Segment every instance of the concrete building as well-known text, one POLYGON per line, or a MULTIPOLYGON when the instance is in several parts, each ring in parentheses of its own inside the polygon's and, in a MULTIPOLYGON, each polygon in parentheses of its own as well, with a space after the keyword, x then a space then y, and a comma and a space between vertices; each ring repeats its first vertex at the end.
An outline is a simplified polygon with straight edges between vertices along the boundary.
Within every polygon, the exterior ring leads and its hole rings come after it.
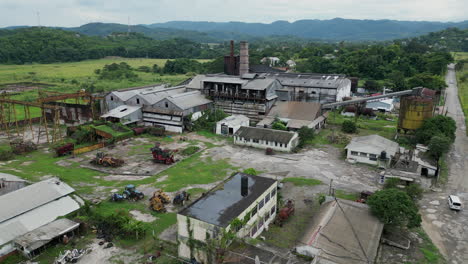
POLYGON ((311 263, 316 264, 346 264, 375 263, 382 233, 384 225, 377 218, 371 214, 369 207, 365 204, 340 199, 334 200, 326 202, 322 205, 314 223, 315 227, 303 237, 301 242, 305 245, 296 248, 297 252, 314 258, 311 263))
POLYGON ((293 132, 270 129, 266 128, 250 127, 241 127, 234 135, 234 144, 242 146, 246 146, 264 149, 270 148, 274 150, 287 152, 291 152, 297 146, 299 142, 299 138, 297 133, 293 132))
POLYGON ((416 171, 419 175, 428 177, 432 177, 437 176, 438 169, 438 165, 437 163, 433 158, 429 157, 428 152, 429 148, 426 146, 421 144, 417 144, 416 147, 413 152, 412 160, 417 163, 417 169, 416 171))
POLYGON ((368 135, 370 136, 354 137, 350 142, 345 148, 347 152, 347 159, 351 161, 386 167, 390 165, 390 162, 395 155, 395 154, 399 152, 399 144, 383 137, 378 135, 368 135))
POLYGON ((143 107, 143 121, 146 126, 152 126, 157 125, 165 127, 167 131, 182 133, 184 126, 184 117, 194 114, 198 114, 205 110, 210 109, 212 105, 212 101, 208 99, 198 91, 192 91, 188 92, 168 96, 149 107, 143 107))
POLYGON ((76 229, 81 225, 75 222, 68 219, 62 218, 63 219, 58 219, 48 224, 42 226, 15 239, 14 244, 17 251, 22 253, 26 258, 32 258, 40 254, 46 247, 51 245, 55 243, 62 243, 64 236, 68 239, 72 238, 76 229))
POLYGON ((290 130, 297 130, 304 126, 310 128, 319 129, 324 126, 326 120, 327 114, 321 115, 321 104, 314 102, 290 102, 276 102, 270 111, 267 117, 260 121, 256 126, 263 128, 271 128, 273 123, 276 118, 286 123, 286 127, 290 130))
POLYGON ((250 122, 248 117, 247 117, 243 115, 233 115, 228 117, 216 123, 216 134, 225 135, 230 135, 230 136, 234 135, 241 126, 243 126, 248 127, 250 122))
POLYGON ((0 261, 6 256, 15 252, 15 247, 14 240, 19 237, 40 227, 50 223, 60 217, 71 213, 79 209, 85 203, 82 199, 73 194, 75 190, 65 183, 57 179, 53 178, 36 183, 6 194, 0 197, 0 261))
POLYGON ((276 215, 277 193, 277 181, 273 179, 250 175, 242 173, 237 173, 214 188, 197 200, 178 213, 177 218, 178 238, 179 246, 178 251, 179 257, 187 259, 194 258, 205 263, 213 263, 203 246, 196 245, 219 241, 225 231, 229 231, 234 232, 237 237, 250 237, 254 238, 260 235, 265 228, 272 222, 276 215))
POLYGON ((139 122, 142 118, 142 115, 141 106, 121 105, 100 116, 107 121, 117 123, 119 122, 125 125, 139 122))

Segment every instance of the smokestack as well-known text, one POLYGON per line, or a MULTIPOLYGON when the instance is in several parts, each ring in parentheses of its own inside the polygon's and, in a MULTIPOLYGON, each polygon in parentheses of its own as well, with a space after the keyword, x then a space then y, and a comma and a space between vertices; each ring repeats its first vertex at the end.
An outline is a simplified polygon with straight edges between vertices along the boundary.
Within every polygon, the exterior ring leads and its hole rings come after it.
POLYGON ((244 73, 245 74, 249 73, 249 59, 248 46, 248 42, 244 41, 241 41, 240 44, 240 61, 239 74, 241 77, 244 73))
POLYGON ((241 178, 241 195, 242 197, 246 197, 248 194, 248 176, 244 175, 242 175, 241 178))
POLYGON ((234 40, 231 40, 230 43, 230 50, 229 67, 229 73, 230 75, 234 75, 235 73, 235 66, 234 49, 234 40))

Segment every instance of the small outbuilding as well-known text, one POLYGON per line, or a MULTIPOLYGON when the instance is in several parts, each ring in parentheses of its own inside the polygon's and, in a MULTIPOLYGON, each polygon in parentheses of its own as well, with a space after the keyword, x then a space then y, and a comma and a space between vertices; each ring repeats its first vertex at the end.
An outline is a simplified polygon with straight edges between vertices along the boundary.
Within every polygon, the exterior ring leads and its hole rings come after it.
POLYGON ((101 118, 114 123, 121 123, 125 125, 138 122, 142 119, 142 113, 141 108, 140 106, 122 105, 111 110, 107 113, 101 116, 101 118))
POLYGON ((390 163, 395 154, 399 152, 399 144, 383 137, 378 135, 368 135, 370 136, 354 137, 349 144, 345 147, 347 154, 347 160, 353 161, 361 163, 365 163, 373 165, 378 165, 383 167, 387 167, 390 163))
POLYGON ((366 108, 370 108, 374 111, 385 112, 391 112, 394 108, 394 100, 392 99, 385 99, 383 100, 375 101, 366 103, 366 108))
POLYGON ((299 142, 299 138, 297 132, 292 132, 265 128, 251 127, 240 127, 238 131, 234 135, 234 144, 243 146, 247 146, 264 149, 270 148, 274 150, 281 151, 290 152, 297 146, 299 142))
POLYGON ((229 135, 231 136, 235 134, 239 128, 243 126, 248 127, 250 122, 248 117, 243 115, 233 115, 228 117, 216 123, 216 134, 225 135, 229 135))

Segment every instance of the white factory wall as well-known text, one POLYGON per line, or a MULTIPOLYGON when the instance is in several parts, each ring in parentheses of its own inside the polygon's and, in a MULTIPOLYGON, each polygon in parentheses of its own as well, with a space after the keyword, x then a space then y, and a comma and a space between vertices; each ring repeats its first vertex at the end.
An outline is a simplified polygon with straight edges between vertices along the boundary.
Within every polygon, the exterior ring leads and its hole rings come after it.
POLYGON ((296 132, 295 134, 291 140, 286 144, 279 143, 271 141, 261 140, 257 142, 255 142, 251 139, 247 139, 238 137, 239 136, 234 136, 234 144, 244 146, 254 147, 256 148, 265 149, 270 148, 274 150, 280 151, 291 152, 298 144, 298 136, 296 132))

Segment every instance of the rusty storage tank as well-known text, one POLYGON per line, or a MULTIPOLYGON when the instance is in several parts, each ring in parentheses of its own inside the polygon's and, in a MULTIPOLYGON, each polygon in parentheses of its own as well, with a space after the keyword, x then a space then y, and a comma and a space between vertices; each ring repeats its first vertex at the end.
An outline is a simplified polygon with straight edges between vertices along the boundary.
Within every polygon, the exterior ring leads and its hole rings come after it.
POLYGON ((424 120, 433 117, 434 103, 433 99, 429 98, 424 98, 417 96, 407 96, 401 98, 400 107, 399 119, 398 124, 398 129, 407 132, 421 127, 424 120))

